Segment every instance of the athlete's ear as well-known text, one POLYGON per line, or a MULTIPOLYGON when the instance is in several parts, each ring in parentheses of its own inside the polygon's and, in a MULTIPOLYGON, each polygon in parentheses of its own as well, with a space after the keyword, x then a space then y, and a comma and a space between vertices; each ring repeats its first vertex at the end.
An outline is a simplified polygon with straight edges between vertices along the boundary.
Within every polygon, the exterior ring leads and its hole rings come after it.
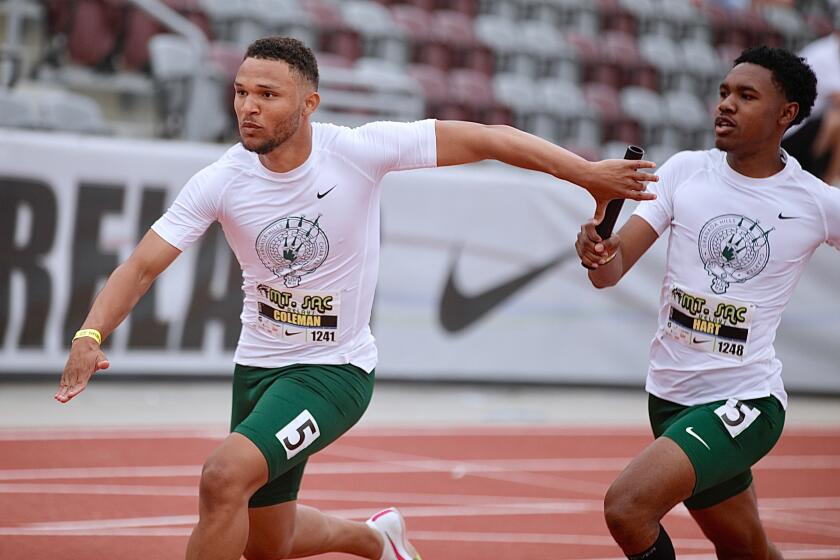
POLYGON ((799 113, 799 104, 796 102, 787 102, 782 105, 780 113, 779 122, 785 129, 787 129, 799 113))
POLYGON ((320 96, 318 92, 313 90, 307 94, 304 100, 304 116, 308 116, 315 112, 320 103, 320 96))

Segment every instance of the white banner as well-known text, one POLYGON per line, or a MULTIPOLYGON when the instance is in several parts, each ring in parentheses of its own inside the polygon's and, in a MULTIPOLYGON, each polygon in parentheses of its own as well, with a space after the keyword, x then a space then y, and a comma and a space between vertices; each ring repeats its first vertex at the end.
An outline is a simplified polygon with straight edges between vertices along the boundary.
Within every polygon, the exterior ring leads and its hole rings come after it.
MULTIPOLYGON (((643 385, 648 348, 655 327, 666 240, 660 240, 617 287, 600 291, 592 288, 572 249, 579 224, 592 213, 592 201, 584 191, 542 175, 487 162, 476 166, 388 174, 384 182, 382 202, 383 248, 373 325, 380 352, 379 377, 643 385)), ((70 336, 79 327, 104 279, 121 262, 194 172, 216 159, 225 147, 160 141, 144 142, 3 130, 0 141, 0 373, 58 374, 63 366, 70 336)), ((230 374, 232 349, 239 335, 240 270, 216 227, 165 272, 106 345, 112 374, 230 374)), ((776 344, 789 389, 840 392, 840 347, 836 340, 840 327, 840 255, 828 247, 819 249, 783 319, 776 344)), ((623 216, 629 215, 633 203, 627 203, 623 216)))

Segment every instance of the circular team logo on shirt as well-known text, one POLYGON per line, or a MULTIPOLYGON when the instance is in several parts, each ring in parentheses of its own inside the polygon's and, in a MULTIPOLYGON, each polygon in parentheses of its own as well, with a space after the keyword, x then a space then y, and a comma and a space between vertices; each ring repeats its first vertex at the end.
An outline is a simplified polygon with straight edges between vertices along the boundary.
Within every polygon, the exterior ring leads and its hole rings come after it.
POLYGON ((298 286, 303 276, 316 270, 326 259, 329 249, 329 242, 324 232, 318 224, 320 216, 313 221, 298 216, 282 218, 273 222, 261 231, 256 240, 256 251, 263 265, 276 275, 283 278, 285 286, 291 288, 298 286))
POLYGON ((709 220, 701 229, 698 241, 700 256, 709 275, 713 277, 711 287, 713 292, 717 294, 725 293, 731 283, 742 283, 759 274, 767 264, 770 251, 768 237, 773 228, 765 231, 755 220, 736 214, 726 214, 709 220))

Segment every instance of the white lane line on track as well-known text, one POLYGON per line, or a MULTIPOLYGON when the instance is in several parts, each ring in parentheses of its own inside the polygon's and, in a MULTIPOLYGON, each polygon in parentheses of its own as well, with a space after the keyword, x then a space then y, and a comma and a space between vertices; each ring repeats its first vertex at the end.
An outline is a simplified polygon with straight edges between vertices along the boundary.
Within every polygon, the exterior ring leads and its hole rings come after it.
MULTIPOLYGON (((307 467, 307 475, 362 474, 397 474, 426 472, 433 473, 449 473, 459 477, 467 475, 483 475, 496 473, 618 472, 630 461, 630 457, 577 458, 445 460, 343 445, 323 451, 323 456, 338 456, 360 460, 340 463, 314 462, 307 467)), ((201 465, 175 465, 171 466, 136 466, 0 469, 0 481, 27 480, 137 477, 199 477, 201 465)), ((767 457, 757 464, 759 470, 829 470, 840 469, 840 455, 834 456, 801 456, 767 457)), ((602 490, 601 485, 582 483, 591 486, 590 490, 602 490)), ((526 480, 538 480, 529 474, 526 480)))
MULTIPOLYGON (((594 437, 637 436, 650 437, 649 431, 645 427, 611 426, 563 426, 517 425, 471 426, 464 425, 435 427, 399 426, 391 427, 359 426, 344 434, 342 438, 462 437, 467 436, 490 437, 496 436, 579 437, 594 437)), ((168 426, 157 427, 91 428, 0 428, 0 441, 67 441, 99 439, 224 439, 230 431, 222 425, 214 427, 184 427, 172 428, 168 426)), ((784 435, 807 438, 839 437, 840 429, 817 428, 787 428, 784 435)))
MULTIPOLYGON (((102 520, 98 527, 89 522, 77 522, 77 527, 68 534, 69 529, 51 529, 44 524, 39 527, 0 527, 0 536, 44 536, 79 537, 99 536, 152 537, 187 537, 192 530, 191 525, 197 521, 197 516, 170 516, 157 518, 139 518, 135 520, 102 520), (143 520, 145 526, 131 526, 125 522, 143 520), (166 527, 170 520, 172 525, 183 525, 187 526, 166 527)), ((488 543, 545 544, 589 546, 616 546, 611 538, 605 536, 552 533, 509 533, 487 532, 423 531, 411 531, 411 539, 419 541, 449 541, 488 543)), ((825 560, 840 559, 840 548, 806 543, 796 543, 776 542, 788 560, 825 560)), ((674 539, 675 545, 682 549, 711 550, 711 543, 703 539, 679 539, 674 539)), ((715 560, 714 554, 682 554, 680 560, 715 560)), ((614 560, 614 556, 598 559, 579 559, 584 560, 614 560)))
MULTIPOLYGON (((459 478, 468 475, 511 483, 588 495, 602 496, 606 489, 606 485, 582 480, 562 477, 554 475, 538 475, 534 473, 539 471, 523 466, 529 459, 491 460, 486 463, 474 460, 466 461, 444 461, 418 455, 359 447, 342 444, 330 449, 330 455, 362 460, 372 460, 381 465, 398 466, 410 465, 423 467, 425 471, 449 471, 459 478)), ((558 469, 550 469, 553 474, 558 469)))
MULTIPOLYGON (((300 495, 300 502, 326 501, 337 502, 356 502, 440 505, 475 505, 503 503, 507 501, 526 502, 535 504, 565 502, 579 502, 601 506, 601 500, 563 500, 510 495, 506 496, 490 495, 415 493, 375 492, 331 490, 303 489, 300 495)), ((0 483, 0 494, 41 494, 116 495, 174 496, 198 496, 198 486, 142 485, 113 485, 74 483, 0 483)))

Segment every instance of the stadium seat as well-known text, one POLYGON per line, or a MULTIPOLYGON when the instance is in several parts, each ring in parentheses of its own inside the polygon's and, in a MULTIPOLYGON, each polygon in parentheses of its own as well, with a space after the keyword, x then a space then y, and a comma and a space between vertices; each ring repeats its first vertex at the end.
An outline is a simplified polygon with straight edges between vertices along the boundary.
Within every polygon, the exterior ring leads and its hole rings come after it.
POLYGON ((495 71, 496 63, 494 55, 490 48, 479 40, 474 27, 473 18, 461 12, 446 9, 433 11, 432 18, 432 32, 436 40, 446 45, 450 53, 450 68, 458 67, 471 69, 479 71, 489 76, 495 71))
POLYGON ((407 64, 409 60, 409 50, 410 46, 407 33, 400 27, 396 25, 389 10, 384 6, 369 0, 353 0, 341 3, 342 16, 345 22, 359 33, 363 42, 363 56, 370 56, 380 58, 402 64, 407 64))
POLYGON ((353 29, 344 21, 339 7, 324 0, 301 0, 301 5, 317 25, 319 30, 317 44, 312 46, 315 51, 338 54, 351 60, 355 60, 362 56, 362 42, 359 33, 353 29))
POLYGON ((518 19, 520 10, 521 0, 478 0, 478 15, 490 15, 507 19, 512 21, 518 19))
POLYGON ((666 19, 658 1, 654 0, 617 0, 621 10, 631 14, 636 23, 636 34, 640 36, 648 34, 655 34, 673 37, 673 33, 670 20, 666 19))
POLYGON ((767 24, 781 34, 784 39, 784 46, 791 50, 798 51, 808 43, 813 37, 812 33, 805 20, 795 8, 786 6, 770 4, 762 7, 761 12, 767 24))
POLYGON ((725 72, 718 55, 712 47, 704 41, 687 40, 680 43, 684 65, 689 77, 683 81, 683 86, 688 85, 686 89, 704 97, 709 94, 717 91, 717 87, 725 72))
POLYGON ((19 128, 29 128, 33 129, 42 127, 37 109, 31 97, 17 93, 13 90, 0 89, 0 127, 19 128))
POLYGON ((619 0, 598 0, 597 4, 599 12, 599 16, 601 24, 601 31, 608 30, 620 31, 634 35, 638 35, 639 31, 636 16, 625 8, 619 0))
POLYGON ((65 0, 48 0, 47 5, 49 33, 62 45, 66 45, 66 51, 73 62, 100 70, 112 72, 117 68, 116 56, 120 46, 121 35, 124 31, 124 15, 119 1, 107 2, 100 0, 78 0, 72 3, 65 0))
POLYGON ((660 141, 665 144, 681 146, 688 148, 700 148, 703 134, 712 127, 711 114, 704 103, 690 92, 682 91, 675 91, 664 94, 664 99, 668 125, 660 141))
POLYGON ((551 121, 550 117, 545 120, 543 110, 538 102, 536 84, 528 77, 512 73, 502 73, 494 75, 493 84, 494 97, 511 108, 514 116, 514 125, 521 129, 535 134, 544 138, 554 140, 553 122, 546 123, 546 120, 551 121))
POLYGON ((211 21, 215 36, 220 39, 238 44, 244 47, 256 39, 269 35, 279 35, 295 37, 309 45, 314 45, 317 36, 312 18, 299 5, 295 0, 199 0, 211 21))
POLYGON ((629 143, 639 144, 641 140, 641 130, 638 122, 624 113, 622 109, 618 91, 608 85, 599 83, 588 83, 582 87, 584 98, 589 106, 600 115, 601 123, 602 137, 604 141, 614 140, 629 143))
POLYGON ((408 66, 407 73, 417 81, 423 93, 427 106, 426 116, 432 116, 442 106, 449 100, 448 88, 447 73, 439 68, 431 65, 423 64, 413 64, 408 66))
POLYGON ((643 60, 658 70, 660 87, 664 91, 679 88, 686 78, 688 71, 685 65, 682 51, 677 44, 667 37, 658 35, 648 35, 639 38, 639 51, 643 60))
POLYGON ((409 62, 428 64, 443 70, 447 70, 456 63, 457 57, 455 50, 450 50, 449 45, 440 39, 438 34, 433 33, 433 18, 431 13, 417 6, 406 4, 391 5, 391 15, 396 25, 401 27, 410 39, 411 47, 410 51, 409 62))
POLYGON ((552 135, 547 137, 561 143, 570 143, 577 146, 598 146, 602 140, 600 116, 586 101, 583 93, 577 83, 560 79, 549 78, 541 80, 537 83, 537 100, 540 106, 552 119, 552 135))
POLYGON ((554 77, 572 81, 580 81, 581 75, 576 49, 565 41, 559 29, 547 23, 530 20, 518 22, 519 31, 526 51, 536 60, 536 72, 535 77, 554 77))
POLYGON ((67 91, 51 90, 39 92, 35 97, 40 124, 46 129, 87 134, 110 134, 110 129, 98 104, 92 99, 83 95, 67 91))
POLYGON ((349 126, 355 126, 375 120, 388 120, 407 121, 421 119, 425 112, 424 103, 419 84, 406 73, 403 66, 380 58, 363 58, 357 60, 353 68, 325 67, 321 68, 321 86, 322 102, 314 117, 320 121, 328 121, 349 126))
POLYGON ((150 67, 158 93, 158 105, 162 126, 161 134, 165 137, 205 141, 218 141, 229 129, 229 105, 225 104, 226 94, 231 89, 224 71, 208 59, 203 59, 186 39, 178 35, 161 33, 152 37, 149 42, 150 67))
POLYGON ((493 85, 489 77, 477 70, 459 68, 452 70, 449 74, 449 93, 452 100, 460 105, 467 116, 468 120, 490 124, 511 124, 513 120, 513 115, 510 108, 498 102, 495 98, 493 90, 493 85))
MULTIPOLYGON (((155 18, 140 8, 132 5, 128 9, 124 42, 124 50, 122 59, 124 67, 131 70, 146 70, 149 66, 149 45, 151 38, 158 34, 167 33, 167 29, 155 18)), ((167 5, 201 29, 208 38, 212 36, 211 24, 197 0, 164 0, 167 5)))
POLYGON ((707 19, 692 0, 658 0, 658 9, 664 21, 668 22, 672 39, 677 40, 689 39, 709 43, 712 39, 707 19))
POLYGON ((597 35, 602 27, 602 23, 598 3, 593 1, 582 2, 578 0, 551 0, 545 3, 551 6, 552 11, 556 14, 557 21, 557 25, 565 31, 577 33, 593 37, 597 35))
POLYGON ((601 35, 600 48, 600 58, 594 74, 588 81, 600 81, 618 86, 637 85, 656 91, 659 85, 658 72, 654 67, 642 59, 635 36, 619 31, 607 31, 601 35), (602 79, 598 77, 598 72, 608 72, 607 77, 602 79))
POLYGON ((530 46, 526 43, 517 23, 505 17, 487 14, 477 16, 475 20, 475 31, 478 38, 493 50, 497 64, 496 71, 500 73, 517 73, 532 78, 537 76, 539 65, 538 60, 531 51, 530 46))
POLYGON ((642 126, 642 138, 645 145, 650 145, 661 142, 665 136, 665 129, 668 124, 668 118, 662 98, 659 94, 648 89, 635 86, 630 86, 622 89, 619 93, 622 111, 629 116, 633 118, 642 126))

